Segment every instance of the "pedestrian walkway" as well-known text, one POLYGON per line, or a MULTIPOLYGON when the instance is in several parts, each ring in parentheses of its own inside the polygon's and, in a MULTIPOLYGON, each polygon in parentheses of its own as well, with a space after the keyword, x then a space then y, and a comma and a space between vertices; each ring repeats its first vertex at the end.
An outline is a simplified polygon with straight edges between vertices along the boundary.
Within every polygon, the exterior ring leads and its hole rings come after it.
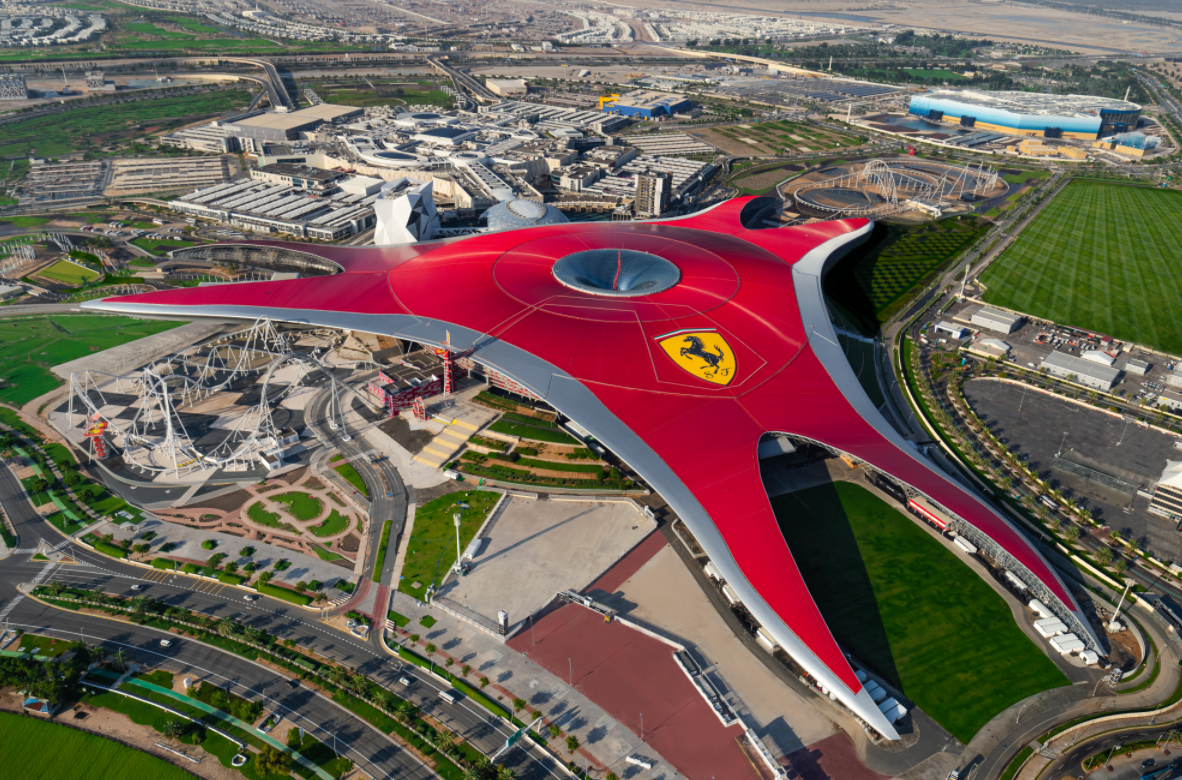
MULTIPOLYGON (((438 662, 454 659, 453 670, 468 664, 472 670, 467 678, 476 682, 483 676, 488 677, 493 696, 507 706, 516 698, 524 699, 530 708, 543 711, 546 724, 555 723, 565 735, 574 735, 582 746, 573 757, 581 767, 608 768, 621 777, 627 776, 635 780, 680 780, 684 777, 634 733, 563 678, 553 674, 529 658, 528 653, 519 653, 497 640, 445 613, 399 592, 393 592, 390 609, 408 618, 408 625, 394 634, 404 641, 409 634, 420 634, 420 645, 430 642, 438 647, 432 657, 438 662), (624 763, 624 757, 637 753, 656 759, 654 769, 644 770, 624 763), (428 617, 429 627, 421 622, 428 617)), ((556 743, 554 748, 565 756, 566 748, 556 743)))

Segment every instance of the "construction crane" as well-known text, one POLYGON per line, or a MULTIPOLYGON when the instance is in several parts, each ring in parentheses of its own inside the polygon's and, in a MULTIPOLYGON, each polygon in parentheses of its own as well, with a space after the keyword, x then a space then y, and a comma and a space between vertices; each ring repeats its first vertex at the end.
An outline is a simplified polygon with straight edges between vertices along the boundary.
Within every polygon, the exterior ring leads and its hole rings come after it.
POLYGON ((610 95, 598 97, 598 102, 599 110, 602 111, 606 103, 613 102, 621 98, 620 94, 608 94, 610 95))

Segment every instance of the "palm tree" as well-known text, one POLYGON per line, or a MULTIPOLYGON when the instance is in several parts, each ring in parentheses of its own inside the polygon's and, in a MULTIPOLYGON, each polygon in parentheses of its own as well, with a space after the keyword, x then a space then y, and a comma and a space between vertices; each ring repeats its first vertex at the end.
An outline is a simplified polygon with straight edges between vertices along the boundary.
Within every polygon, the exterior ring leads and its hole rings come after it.
POLYGON ((352 690, 360 696, 363 696, 368 691, 370 684, 369 680, 361 673, 356 673, 349 679, 349 685, 352 690))
POLYGON ((243 632, 243 638, 248 642, 252 644, 261 644, 264 632, 256 627, 252 626, 246 626, 243 632))
POLYGON ((392 699, 392 694, 382 688, 378 688, 373 692, 372 701, 376 706, 385 711, 390 711, 392 699))
POLYGON ((188 729, 188 724, 184 721, 178 719, 168 720, 164 727, 162 734, 169 739, 175 741, 185 734, 188 729))
POLYGON ((47 584, 47 588, 54 597, 59 596, 66 586, 60 581, 54 580, 47 584))
POLYGON ((126 672, 128 663, 126 653, 123 648, 119 648, 112 654, 111 659, 112 663, 116 668, 122 672, 126 672))
POLYGON ((223 617, 217 621, 215 627, 218 634, 224 637, 230 637, 235 633, 237 626, 235 621, 228 617, 223 617))
POLYGON ((401 700, 395 705, 394 714, 395 719, 404 725, 412 720, 418 714, 419 708, 412 702, 405 700, 401 700))
POLYGON ((145 614, 147 610, 147 599, 142 596, 138 596, 131 599, 129 602, 133 615, 137 616, 141 616, 145 614))
POLYGON ((433 744, 443 755, 448 756, 455 750, 455 733, 445 728, 442 728, 433 735, 432 740, 433 744))
POLYGON ((1105 566, 1111 563, 1113 559, 1113 554, 1111 548, 1107 547, 1102 547, 1095 553, 1095 559, 1100 565, 1105 566))
POLYGON ((344 686, 348 679, 348 675, 344 667, 338 666, 333 666, 327 671, 326 676, 329 681, 335 685, 344 686))
POLYGON ((516 772, 512 769, 503 765, 497 765, 497 769, 496 780, 517 780, 516 772))

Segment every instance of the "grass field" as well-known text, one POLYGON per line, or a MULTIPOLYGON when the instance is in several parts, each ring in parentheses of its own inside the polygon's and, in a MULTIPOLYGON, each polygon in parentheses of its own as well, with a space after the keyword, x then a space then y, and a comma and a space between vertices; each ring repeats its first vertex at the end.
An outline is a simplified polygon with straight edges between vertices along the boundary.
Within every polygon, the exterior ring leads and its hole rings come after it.
POLYGON ((171 250, 177 248, 193 246, 195 242, 178 239, 153 239, 145 237, 141 237, 131 240, 133 244, 157 256, 165 256, 171 250))
POLYGON ((307 493, 296 491, 272 497, 274 501, 281 503, 288 507, 288 511, 299 521, 309 521, 319 516, 323 510, 323 505, 321 501, 307 493))
POLYGON ((772 500, 779 524, 813 596, 838 642, 884 677, 957 738, 966 744, 985 723, 1010 705, 1040 691, 1070 684, 1050 659, 1021 632, 1004 600, 972 571, 908 517, 860 486, 842 482, 791 493, 772 500))
POLYGON ((490 491, 462 491, 437 498, 417 508, 398 589, 417 599, 424 598, 427 586, 433 583, 439 584, 456 560, 454 513, 462 510, 459 546, 466 548, 501 495, 490 491), (468 503, 468 508, 460 510, 460 503, 468 503), (413 587, 417 581, 420 587, 413 587))
POLYGON ((353 466, 347 463, 333 468, 339 474, 364 497, 369 498, 370 494, 368 489, 360 475, 353 466))
POLYGON ((867 242, 842 261, 826 278, 826 292, 871 330, 875 330, 901 307, 910 297, 909 293, 927 280, 946 263, 972 244, 988 227, 972 218, 944 221, 914 228, 878 225, 867 242))
POLYGON ((328 516, 321 524, 314 526, 310 529, 313 534, 319 537, 326 537, 335 535, 346 529, 348 525, 348 517, 340 514, 334 508, 328 516))
POLYGON ((488 427, 493 432, 539 441, 563 444, 578 444, 578 441, 558 428, 541 428, 530 425, 520 424, 503 419, 488 427))
POLYGON ((101 277, 99 273, 83 266, 66 260, 61 260, 37 273, 37 275, 72 287, 80 286, 101 277))
MULTIPOLYGON (((64 113, 21 120, 5 125, 0 145, 0 156, 35 156, 48 157, 79 151, 98 151, 99 147, 129 141, 150 132, 163 132, 194 121, 200 117, 216 115, 228 110, 249 105, 250 93, 245 90, 227 90, 206 94, 156 99, 105 106, 72 108, 64 113)), ((158 48, 176 42, 152 42, 158 48)))
POLYGON ((0 376, 6 381, 0 388, 0 401, 16 405, 21 405, 61 385, 63 381, 50 371, 49 367, 176 327, 180 323, 137 320, 125 317, 96 315, 44 315, 0 320, 0 376))
POLYGON ((986 301, 1061 323, 1145 345, 1176 355, 1182 354, 1182 265, 1182 236, 1177 227, 1182 217, 1182 193, 1154 188, 1075 180, 1066 186, 982 275, 986 301))
POLYGON ((57 724, 4 712, 0 716, 0 731, 5 737, 0 743, 0 765, 6 766, 5 775, 14 778, 37 778, 41 780, 76 780, 83 775, 89 780, 122 780, 135 777, 163 780, 191 780, 192 775, 158 758, 96 735, 88 734, 57 724))

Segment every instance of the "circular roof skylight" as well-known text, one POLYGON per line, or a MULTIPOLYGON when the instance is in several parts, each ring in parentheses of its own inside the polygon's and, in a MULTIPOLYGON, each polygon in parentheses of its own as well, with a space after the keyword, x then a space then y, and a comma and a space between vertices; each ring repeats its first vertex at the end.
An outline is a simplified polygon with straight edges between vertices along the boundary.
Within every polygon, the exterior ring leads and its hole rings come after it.
POLYGON ((636 297, 654 294, 670 289, 680 281, 681 273, 677 266, 665 259, 647 252, 625 249, 605 249, 576 252, 559 259, 552 268, 553 275, 564 286, 593 295, 616 297, 636 297))

